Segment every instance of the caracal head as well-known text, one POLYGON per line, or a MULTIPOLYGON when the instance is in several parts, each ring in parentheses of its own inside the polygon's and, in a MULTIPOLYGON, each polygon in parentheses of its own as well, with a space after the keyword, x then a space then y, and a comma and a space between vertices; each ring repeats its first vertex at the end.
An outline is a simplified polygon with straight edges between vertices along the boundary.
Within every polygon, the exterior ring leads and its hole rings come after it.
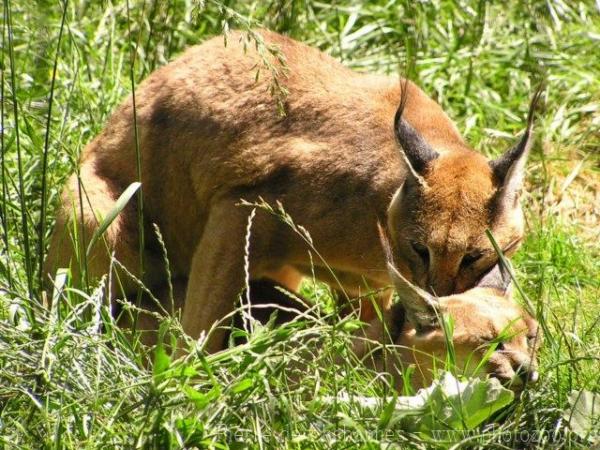
POLYGON ((538 90, 531 103, 526 131, 519 142, 496 160, 489 161, 482 155, 464 146, 447 151, 439 146, 433 148, 402 116, 403 105, 398 109, 395 122, 396 137, 408 168, 407 178, 395 194, 388 209, 387 230, 399 270, 421 288, 439 296, 462 292, 473 286, 482 275, 497 263, 498 258, 485 233, 488 228, 507 257, 516 251, 523 237, 524 222, 519 197, 523 181, 525 165, 532 139, 533 112, 542 92, 538 90))

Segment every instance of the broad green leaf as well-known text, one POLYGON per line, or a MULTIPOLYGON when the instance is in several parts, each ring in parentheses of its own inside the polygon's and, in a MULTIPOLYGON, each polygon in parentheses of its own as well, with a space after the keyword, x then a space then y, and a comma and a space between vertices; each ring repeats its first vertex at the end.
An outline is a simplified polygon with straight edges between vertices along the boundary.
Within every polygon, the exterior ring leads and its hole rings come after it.
POLYGON ((414 431, 419 431, 427 434, 436 429, 454 430, 473 429, 488 419, 497 411, 511 403, 514 398, 514 393, 503 387, 499 381, 493 378, 484 380, 477 378, 471 379, 466 382, 461 382, 449 373, 445 373, 441 379, 426 390, 422 390, 416 395, 423 397, 422 415, 416 417, 411 415, 410 421, 406 421, 406 427, 414 431))
POLYGON ((567 420, 572 431, 580 437, 594 443, 600 443, 600 394, 585 390, 579 391, 572 391, 568 397, 570 408, 563 412, 563 417, 567 420))
MULTIPOLYGON (((462 383, 451 374, 446 372, 441 379, 436 381, 429 387, 418 391, 416 395, 390 398, 380 415, 379 423, 381 427, 391 427, 397 424, 402 428, 408 431, 431 435, 433 431, 446 430, 458 430, 473 429, 490 418, 493 414, 513 401, 515 393, 503 387, 497 379, 483 379, 475 378, 462 383)), ((379 410, 382 400, 378 398, 343 395, 334 400, 339 403, 353 403, 362 408, 374 412, 379 410)), ((320 401, 331 404, 334 399, 326 398, 320 401)))

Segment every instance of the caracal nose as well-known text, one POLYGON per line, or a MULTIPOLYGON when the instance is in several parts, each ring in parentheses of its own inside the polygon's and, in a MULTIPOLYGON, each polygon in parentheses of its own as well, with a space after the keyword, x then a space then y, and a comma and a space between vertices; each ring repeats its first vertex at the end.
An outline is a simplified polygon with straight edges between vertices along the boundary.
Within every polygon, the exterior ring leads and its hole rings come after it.
POLYGON ((539 372, 536 370, 532 370, 534 371, 529 372, 529 382, 532 383, 536 383, 539 379, 539 372))
POLYGON ((432 253, 432 261, 429 272, 429 279, 430 283, 427 287, 432 293, 438 296, 445 296, 453 294, 456 292, 458 274, 462 254, 455 252, 432 253))
POLYGON ((519 376, 524 383, 535 384, 539 379, 539 373, 535 367, 531 367, 527 365, 521 365, 516 371, 519 376))
POLYGON ((445 296, 453 294, 455 289, 455 280, 450 278, 446 278, 438 279, 434 278, 432 283, 428 286, 428 290, 433 294, 437 296, 445 296))

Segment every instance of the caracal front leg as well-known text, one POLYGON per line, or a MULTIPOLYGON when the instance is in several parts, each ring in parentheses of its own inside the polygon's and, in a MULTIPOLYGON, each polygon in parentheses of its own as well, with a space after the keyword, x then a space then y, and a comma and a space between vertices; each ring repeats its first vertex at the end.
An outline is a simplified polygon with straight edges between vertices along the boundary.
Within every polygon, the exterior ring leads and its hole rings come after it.
MULTIPOLYGON (((182 325, 185 332, 194 339, 198 338, 202 332, 208 332, 213 324, 232 311, 236 300, 245 287, 245 248, 248 222, 251 210, 235 205, 235 201, 221 201, 211 208, 203 234, 193 256, 182 319, 182 325)), ((214 352, 223 348, 227 330, 220 328, 212 333, 206 347, 208 352, 214 352)), ((253 226, 251 236, 250 256, 253 256, 250 262, 251 275, 256 268, 254 264, 256 260, 253 254, 253 244, 256 240, 258 231, 253 226)))

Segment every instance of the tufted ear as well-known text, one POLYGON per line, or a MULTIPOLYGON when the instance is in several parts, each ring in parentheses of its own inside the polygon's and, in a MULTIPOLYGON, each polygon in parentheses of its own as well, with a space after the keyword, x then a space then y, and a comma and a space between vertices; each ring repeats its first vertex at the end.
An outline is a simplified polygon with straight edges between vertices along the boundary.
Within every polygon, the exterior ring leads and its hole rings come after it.
POLYGON ((405 310, 406 318, 417 330, 422 329, 426 329, 438 326, 438 316, 437 311, 439 303, 437 298, 411 283, 398 271, 394 264, 391 247, 385 231, 382 226, 378 224, 380 238, 384 251, 386 257, 388 272, 396 290, 400 301, 405 310))
POLYGON ((437 158, 439 155, 426 141, 420 133, 407 122, 403 115, 408 95, 408 81, 403 82, 400 104, 395 114, 394 123, 395 136, 402 149, 407 163, 411 171, 421 183, 423 183, 422 176, 429 163, 437 158))
POLYGON ((512 282, 508 267, 500 260, 497 264, 488 271, 479 281, 476 286, 483 288, 491 288, 501 292, 504 295, 510 295, 512 290, 512 282))
POLYGON ((527 127, 524 134, 516 146, 510 149, 498 158, 489 163, 496 178, 501 184, 498 200, 500 206, 505 206, 509 207, 514 206, 514 203, 522 186, 525 172, 525 166, 533 138, 533 125, 534 113, 540 98, 543 92, 542 86, 540 86, 534 95, 529 108, 527 123, 527 127))

